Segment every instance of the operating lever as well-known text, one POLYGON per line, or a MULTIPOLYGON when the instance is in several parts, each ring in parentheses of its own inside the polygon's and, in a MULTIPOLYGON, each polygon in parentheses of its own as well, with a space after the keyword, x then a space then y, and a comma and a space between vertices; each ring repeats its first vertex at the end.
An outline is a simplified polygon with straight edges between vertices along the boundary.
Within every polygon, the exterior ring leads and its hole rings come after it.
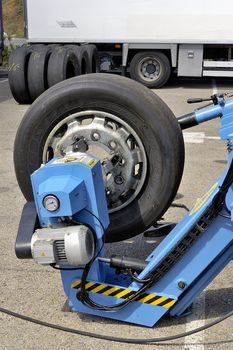
POLYGON ((188 98, 187 101, 188 104, 199 103, 207 101, 211 101, 214 99, 211 97, 209 98, 203 98, 205 99, 201 98, 188 98))

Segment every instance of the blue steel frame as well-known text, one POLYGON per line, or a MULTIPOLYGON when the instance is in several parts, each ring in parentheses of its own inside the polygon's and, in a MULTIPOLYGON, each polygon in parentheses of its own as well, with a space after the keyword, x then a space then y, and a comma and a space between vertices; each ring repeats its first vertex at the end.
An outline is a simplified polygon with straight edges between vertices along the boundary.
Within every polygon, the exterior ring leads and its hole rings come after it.
MULTIPOLYGON (((193 207, 170 233, 152 252, 147 258, 148 266, 138 275, 140 279, 147 278, 151 271, 155 270, 184 240, 191 231, 199 227, 201 234, 190 245, 173 265, 169 266, 167 270, 146 292, 170 300, 175 300, 169 307, 160 306, 143 302, 134 301, 119 311, 104 311, 91 308, 81 303, 77 297, 77 288, 72 287, 82 276, 82 271, 61 271, 64 290, 68 298, 71 310, 147 326, 152 326, 166 314, 180 316, 199 294, 233 258, 233 237, 232 222, 225 214, 225 217, 218 215, 213 218, 211 222, 206 225, 205 229, 200 228, 202 218, 211 206, 212 202, 225 178, 227 173, 227 168, 211 188, 195 203, 193 207)), ((221 122, 220 134, 221 140, 228 140, 230 147, 228 147, 228 168, 233 158, 233 100, 225 101, 223 97, 218 96, 218 104, 194 111, 197 124, 219 117, 221 122)), ((116 273, 115 269, 110 268, 107 264, 96 259, 88 276, 88 281, 105 284, 112 287, 136 291, 140 289, 141 284, 133 281, 124 275, 116 273)), ((116 305, 124 299, 99 293, 90 292, 90 298, 100 305, 116 305)), ((233 184, 226 194, 226 206, 222 209, 222 213, 230 212, 233 217, 233 184)), ((87 190, 91 202, 95 203, 99 200, 95 195, 93 191, 87 190)), ((89 225, 90 216, 83 217, 81 209, 81 219, 89 225)), ((85 183, 87 174, 83 172, 81 176, 85 183)), ((44 170, 44 176, 48 177, 47 169, 45 165, 44 170)), ((97 234, 98 240, 102 240, 102 234, 97 234)), ((33 184, 36 199, 36 192, 37 185, 33 184)), ((42 227, 44 217, 40 217, 42 227)), ((100 194, 102 199, 103 202, 103 194, 100 194)), ((64 169, 69 166, 65 164, 64 169)), ((93 178, 89 178, 90 183, 93 178)))

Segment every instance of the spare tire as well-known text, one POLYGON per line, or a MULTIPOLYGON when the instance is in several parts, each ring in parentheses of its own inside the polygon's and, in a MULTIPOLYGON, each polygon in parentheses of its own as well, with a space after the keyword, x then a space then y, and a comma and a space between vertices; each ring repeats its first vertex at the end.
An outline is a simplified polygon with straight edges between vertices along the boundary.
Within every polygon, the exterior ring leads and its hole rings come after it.
POLYGON ((34 48, 33 46, 33 51, 30 56, 28 66, 28 87, 29 91, 32 101, 33 101, 38 97, 46 90, 48 89, 47 75, 48 61, 52 51, 52 47, 47 45, 40 46, 34 48))
POLYGON ((65 46, 71 49, 72 49, 76 56, 78 61, 80 71, 79 74, 82 75, 89 73, 91 73, 90 71, 91 61, 89 61, 89 55, 88 57, 87 47, 90 45, 84 45, 80 46, 76 45, 67 45, 65 46))
POLYGON ((99 66, 99 59, 97 47, 94 45, 85 45, 88 57, 87 69, 87 73, 97 73, 100 71, 99 66))
POLYGON ((55 156, 61 156, 70 151, 83 150, 75 147, 74 140, 84 140, 80 147, 84 144, 86 151, 96 155, 101 159, 105 173, 106 193, 111 223, 106 235, 107 242, 126 239, 142 232, 163 215, 168 208, 175 196, 182 176, 184 161, 184 147, 182 133, 176 119, 171 111, 162 100, 151 91, 140 84, 123 77, 100 73, 76 77, 63 82, 48 90, 35 101, 26 113, 19 127, 15 141, 14 152, 14 161, 16 174, 19 185, 26 199, 31 201, 33 197, 30 180, 30 174, 42 164, 55 156))
POLYGON ((31 103, 31 99, 28 88, 27 75, 28 63, 32 50, 31 46, 23 45, 12 52, 9 59, 8 78, 11 91, 14 98, 19 104, 27 104, 31 103))
POLYGON ((61 46, 54 46, 48 62, 47 76, 48 82, 48 86, 50 87, 62 81, 76 76, 80 74, 80 68, 78 60, 76 55, 71 47, 61 46))

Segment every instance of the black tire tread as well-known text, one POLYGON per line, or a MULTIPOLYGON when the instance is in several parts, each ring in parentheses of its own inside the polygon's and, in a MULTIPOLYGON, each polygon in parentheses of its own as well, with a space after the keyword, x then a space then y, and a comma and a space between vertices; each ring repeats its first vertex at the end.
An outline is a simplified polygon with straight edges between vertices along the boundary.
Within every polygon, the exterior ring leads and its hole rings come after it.
POLYGON ((54 46, 48 62, 47 75, 48 86, 51 87, 62 81, 67 79, 66 72, 67 65, 68 61, 72 62, 72 64, 74 68, 74 76, 80 75, 79 74, 79 64, 75 53, 72 49, 71 47, 61 46, 54 46))
POLYGON ((11 92, 15 100, 20 104, 27 104, 31 103, 31 99, 28 88, 27 73, 28 62, 32 51, 31 47, 27 45, 23 45, 15 50, 11 53, 9 60, 8 76, 11 92))
POLYGON ((90 45, 86 45, 86 49, 88 57, 88 60, 87 73, 99 73, 99 59, 97 47, 95 45, 89 44, 90 45), (93 61, 94 63, 94 70, 93 67, 93 61))
POLYGON ((28 85, 29 91, 32 101, 33 101, 41 95, 44 91, 48 89, 47 74, 48 62, 51 52, 52 48, 48 45, 42 45, 39 47, 33 47, 33 51, 30 57, 28 65, 28 85))

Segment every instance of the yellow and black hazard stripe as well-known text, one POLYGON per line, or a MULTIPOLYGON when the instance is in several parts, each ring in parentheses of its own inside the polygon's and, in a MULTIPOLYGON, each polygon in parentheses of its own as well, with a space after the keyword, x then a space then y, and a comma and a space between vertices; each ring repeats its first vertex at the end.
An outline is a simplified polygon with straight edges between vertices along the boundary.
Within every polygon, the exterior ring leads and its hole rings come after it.
MULTIPOLYGON (((132 296, 135 295, 136 291, 131 290, 118 287, 115 287, 90 281, 85 284, 85 287, 86 291, 94 293, 102 294, 107 296, 111 296, 117 298, 123 299, 127 299, 132 296)), ((176 301, 175 299, 170 298, 163 296, 152 294, 143 293, 135 300, 139 302, 156 306, 160 306, 168 309, 174 305, 176 301)), ((79 289, 81 284, 81 280, 78 280, 73 283, 72 282, 71 288, 78 289, 79 289)))

